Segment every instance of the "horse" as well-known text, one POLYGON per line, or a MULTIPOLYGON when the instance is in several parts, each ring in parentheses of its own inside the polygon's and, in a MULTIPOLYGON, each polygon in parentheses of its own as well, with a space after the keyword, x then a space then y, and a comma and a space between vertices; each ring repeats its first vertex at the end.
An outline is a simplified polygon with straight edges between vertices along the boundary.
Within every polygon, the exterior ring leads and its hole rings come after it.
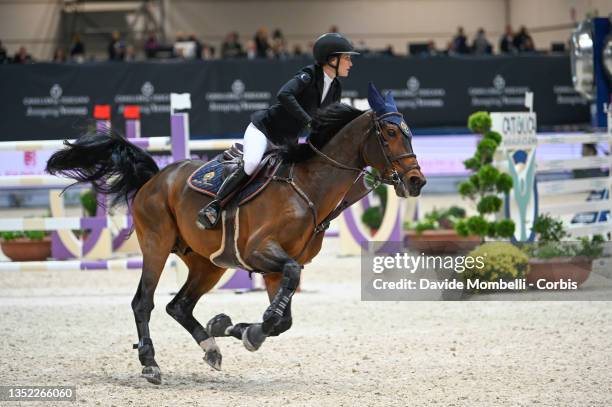
POLYGON ((97 192, 113 195, 112 206, 128 201, 143 259, 142 272, 132 305, 139 340, 136 348, 142 367, 141 376, 153 384, 161 384, 161 371, 155 359, 155 352, 149 329, 154 293, 169 253, 175 252, 189 268, 187 280, 173 299, 167 304, 166 311, 189 332, 204 352, 204 360, 215 369, 221 370, 222 355, 214 337, 231 336, 241 340, 248 350, 256 351, 267 338, 287 331, 292 325, 291 300, 299 284, 302 267, 313 259, 321 249, 325 228, 332 213, 344 207, 339 204, 369 167, 377 169, 377 181, 393 185, 397 197, 418 196, 426 182, 412 147, 412 136, 389 93, 384 98, 371 83, 368 97, 372 110, 362 111, 340 103, 333 104, 315 114, 311 134, 306 144, 295 144, 281 152, 283 166, 290 174, 286 177, 276 176, 260 194, 247 204, 235 209, 235 250, 241 266, 263 274, 270 303, 259 323, 232 323, 230 316, 220 314, 210 320, 205 327, 194 317, 193 310, 200 297, 212 289, 226 271, 227 265, 216 263, 210 259, 225 243, 226 220, 210 230, 199 229, 195 223, 197 211, 212 199, 189 188, 186 182, 191 174, 204 163, 198 160, 185 160, 173 163, 160 170, 151 155, 112 131, 86 133, 72 142, 65 140, 66 147, 53 154, 47 162, 47 172, 72 178, 78 183, 91 182, 97 192))

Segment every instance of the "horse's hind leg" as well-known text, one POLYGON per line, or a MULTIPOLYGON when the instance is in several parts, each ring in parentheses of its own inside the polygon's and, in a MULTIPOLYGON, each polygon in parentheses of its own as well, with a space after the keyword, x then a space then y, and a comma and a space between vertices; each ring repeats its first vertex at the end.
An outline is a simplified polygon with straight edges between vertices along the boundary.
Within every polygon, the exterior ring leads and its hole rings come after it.
POLYGON ((175 229, 170 217, 153 219, 144 218, 142 213, 135 212, 135 221, 136 231, 143 256, 143 265, 141 278, 131 305, 134 313, 139 338, 138 349, 139 359, 143 367, 142 376, 150 382, 156 384, 161 384, 161 371, 154 357, 155 352, 149 329, 150 314, 154 307, 153 297, 166 261, 176 239, 175 229), (146 230, 142 227, 149 224, 146 230))
POLYGON ((214 337, 208 335, 203 326, 197 321, 193 315, 193 309, 202 295, 212 289, 222 276, 226 269, 217 267, 207 259, 193 252, 180 256, 188 267, 189 271, 188 277, 185 283, 178 293, 166 307, 167 312, 188 331, 205 352, 204 360, 212 367, 217 370, 221 370, 221 363, 222 359, 220 350, 216 344, 214 337))

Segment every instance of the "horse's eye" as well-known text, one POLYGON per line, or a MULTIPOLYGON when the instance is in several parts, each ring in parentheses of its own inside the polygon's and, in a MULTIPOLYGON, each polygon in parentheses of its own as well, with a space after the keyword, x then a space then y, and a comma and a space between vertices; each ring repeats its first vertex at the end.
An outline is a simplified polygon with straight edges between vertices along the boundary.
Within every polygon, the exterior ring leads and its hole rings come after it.
POLYGON ((395 137, 396 135, 396 134, 395 130, 391 129, 388 130, 388 135, 391 137, 395 137))

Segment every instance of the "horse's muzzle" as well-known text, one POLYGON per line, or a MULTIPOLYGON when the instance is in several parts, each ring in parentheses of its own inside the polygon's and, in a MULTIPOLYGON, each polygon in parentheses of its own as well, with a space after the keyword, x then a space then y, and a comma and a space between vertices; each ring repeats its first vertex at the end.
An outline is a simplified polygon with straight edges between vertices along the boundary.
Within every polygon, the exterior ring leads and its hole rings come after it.
POLYGON ((420 176, 414 175, 409 177, 408 184, 408 191, 409 195, 415 197, 420 195, 421 190, 427 182, 424 176, 420 176))

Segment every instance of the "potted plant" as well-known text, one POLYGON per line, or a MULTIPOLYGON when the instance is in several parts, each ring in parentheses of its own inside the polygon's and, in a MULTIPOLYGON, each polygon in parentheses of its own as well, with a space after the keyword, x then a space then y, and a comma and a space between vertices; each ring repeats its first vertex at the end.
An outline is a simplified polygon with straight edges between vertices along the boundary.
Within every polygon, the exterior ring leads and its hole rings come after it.
MULTIPOLYGON (((361 220, 365 225, 369 227, 371 235, 374 236, 380 227, 385 213, 387 197, 387 191, 386 186, 381 184, 373 190, 374 195, 378 197, 380 205, 372 206, 366 209, 362 215, 361 220)), ((371 187, 373 186, 374 180, 368 176, 366 178, 366 183, 371 187)))
POLYGON ((0 245, 4 254, 13 261, 40 261, 45 260, 51 256, 51 242, 50 233, 45 231, 9 231, 7 232, 0 232, 0 245))
POLYGON ((486 237, 495 238, 509 238, 513 236, 515 228, 514 221, 507 219, 497 221, 490 219, 492 215, 498 213, 502 204, 502 200, 498 195, 508 193, 513 185, 511 176, 501 172, 492 165, 494 155, 503 137, 499 133, 491 130, 491 118, 487 112, 476 112, 468 118, 468 127, 474 132, 482 135, 474 156, 464 161, 464 167, 472 173, 467 180, 459 184, 458 191, 461 196, 470 200, 475 204, 478 214, 457 222, 454 227, 458 234, 464 236, 475 235, 480 237, 482 243, 486 237))
MULTIPOLYGON (((97 213, 97 209, 98 205, 96 194, 93 189, 87 189, 80 194, 79 199, 83 213, 83 217, 95 217, 97 213)), ((77 229, 79 230, 72 230, 76 237, 82 240, 86 240, 91 233, 91 229, 77 229)))
POLYGON ((425 214, 422 220, 413 224, 407 221, 403 226, 407 230, 404 237, 405 245, 409 248, 419 252, 425 252, 430 254, 437 253, 456 253, 462 249, 471 251, 480 240, 477 236, 462 236, 458 235, 454 228, 457 222, 466 218, 466 213, 464 209, 456 206, 449 207, 451 208, 441 210, 435 209, 425 214))
POLYGON ((529 259, 527 255, 517 247, 510 243, 506 242, 488 242, 481 245, 472 251, 466 256, 474 259, 483 258, 482 264, 475 262, 466 267, 463 276, 464 280, 476 280, 487 282, 503 281, 508 282, 525 278, 529 269, 529 259))
POLYGON ((97 212, 97 202, 96 195, 93 189, 89 189, 85 191, 80 195, 80 202, 86 217, 95 217, 97 212))
POLYGON ((539 280, 544 280, 548 282, 573 281, 579 286, 587 280, 592 269, 592 261, 603 254, 604 238, 600 235, 596 235, 591 238, 585 237, 581 238, 576 241, 563 241, 571 235, 565 229, 562 221, 547 215, 539 215, 534 223, 533 230, 536 234, 536 242, 524 245, 524 250, 530 257, 529 263, 530 269, 527 275, 527 283, 532 284, 536 287, 539 280))

